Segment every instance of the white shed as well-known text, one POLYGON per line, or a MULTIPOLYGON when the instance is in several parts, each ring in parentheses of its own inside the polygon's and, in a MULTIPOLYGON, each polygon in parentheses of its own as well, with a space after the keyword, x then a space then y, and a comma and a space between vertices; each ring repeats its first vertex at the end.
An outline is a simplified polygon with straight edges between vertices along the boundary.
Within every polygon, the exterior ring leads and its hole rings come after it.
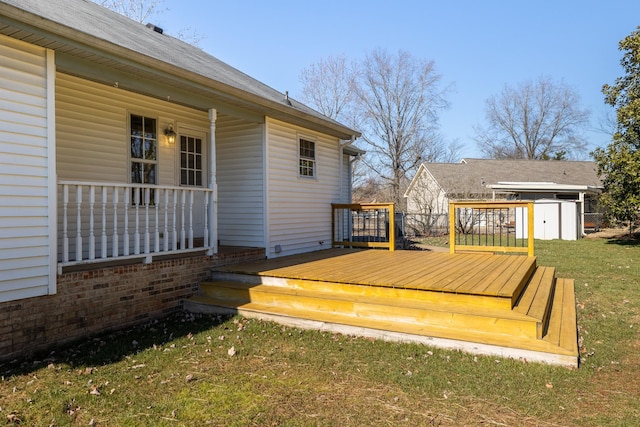
MULTIPOLYGON (((581 235, 582 226, 581 221, 581 202, 576 200, 539 199, 534 202, 534 238, 542 240, 551 240, 555 239, 568 240, 577 240, 581 235)), ((516 215, 516 225, 515 229, 517 238, 527 238, 527 232, 526 215, 516 215), (523 218, 522 224, 518 224, 518 218, 523 218)))

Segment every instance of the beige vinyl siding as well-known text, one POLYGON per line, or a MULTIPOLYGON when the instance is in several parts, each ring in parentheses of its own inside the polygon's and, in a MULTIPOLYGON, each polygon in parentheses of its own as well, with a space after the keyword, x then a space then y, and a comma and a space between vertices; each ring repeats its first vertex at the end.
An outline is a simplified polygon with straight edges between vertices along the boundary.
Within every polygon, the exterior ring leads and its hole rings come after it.
POLYGON ((216 126, 218 204, 218 216, 219 240, 222 245, 249 246, 264 247, 264 161, 263 157, 264 145, 263 140, 264 124, 251 123, 219 114, 216 126))
POLYGON ((51 273, 52 260, 49 245, 50 230, 49 173, 55 175, 55 171, 50 171, 49 149, 54 147, 54 141, 49 141, 48 117, 54 115, 49 109, 47 85, 47 62, 54 58, 43 49, 5 37, 0 37, 0 302, 45 295, 55 290, 55 277, 51 273))
POLYGON ((267 194, 269 214, 268 232, 269 246, 267 253, 272 257, 329 248, 331 244, 331 203, 340 201, 340 152, 338 139, 287 124, 270 118, 267 122, 268 183, 270 188, 267 194), (313 140, 316 144, 316 178, 299 177, 298 172, 298 137, 313 140), (279 254, 273 249, 279 244, 282 250, 279 254))
POLYGON ((63 180, 94 181, 128 183, 130 179, 128 121, 129 113, 136 114, 158 119, 158 185, 174 185, 178 184, 176 170, 176 144, 171 145, 166 142, 163 132, 169 122, 180 122, 195 127, 209 129, 208 112, 191 109, 113 87, 99 84, 58 72, 57 78, 56 107, 58 116, 57 129, 58 153, 58 179, 63 180))

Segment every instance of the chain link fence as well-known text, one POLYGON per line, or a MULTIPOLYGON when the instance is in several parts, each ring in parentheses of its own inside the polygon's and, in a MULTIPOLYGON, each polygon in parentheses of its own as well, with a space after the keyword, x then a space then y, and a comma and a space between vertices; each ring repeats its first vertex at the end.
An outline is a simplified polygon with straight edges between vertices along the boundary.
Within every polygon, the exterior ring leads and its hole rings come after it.
POLYGON ((403 237, 409 238, 422 237, 437 237, 449 234, 449 214, 432 214, 410 213, 401 212, 396 214, 396 223, 400 229, 403 237))

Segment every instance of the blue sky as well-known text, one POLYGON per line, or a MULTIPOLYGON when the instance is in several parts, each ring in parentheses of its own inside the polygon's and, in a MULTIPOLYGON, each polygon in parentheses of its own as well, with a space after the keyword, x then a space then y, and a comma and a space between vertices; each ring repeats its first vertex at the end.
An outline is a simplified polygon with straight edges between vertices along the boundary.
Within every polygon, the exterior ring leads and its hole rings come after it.
MULTIPOLYGON (((484 103, 487 98, 500 92, 505 84, 513 85, 545 75, 570 85, 579 93, 583 106, 591 110, 591 126, 596 128, 609 109, 603 102, 601 87, 622 75, 618 42, 640 26, 640 1, 548 0, 526 1, 456 1, 406 0, 384 1, 328 0, 320 2, 285 0, 257 1, 165 0, 164 5, 168 10, 151 19, 171 34, 189 26, 205 37, 199 44, 202 49, 281 92, 288 91, 294 99, 301 94, 300 72, 322 58, 343 54, 358 60, 374 48, 383 48, 394 54, 400 49, 408 51, 415 57, 434 61, 444 84, 453 84, 454 90, 448 97, 452 107, 441 114, 441 132, 447 140, 458 140, 463 146, 461 157, 480 156, 472 138, 473 125, 484 124, 484 103)), ((590 149, 608 144, 609 136, 589 129, 584 135, 590 149)))

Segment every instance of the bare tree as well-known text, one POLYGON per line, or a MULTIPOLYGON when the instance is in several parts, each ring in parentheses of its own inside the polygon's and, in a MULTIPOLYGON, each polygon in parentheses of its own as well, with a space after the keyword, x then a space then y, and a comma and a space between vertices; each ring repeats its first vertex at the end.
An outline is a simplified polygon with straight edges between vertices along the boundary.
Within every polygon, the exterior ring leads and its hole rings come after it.
POLYGON ((130 18, 140 23, 148 22, 148 19, 157 14, 167 10, 166 8, 163 9, 164 0, 94 0, 96 3, 130 18))
POLYGON ((331 119, 348 122, 353 126, 353 119, 352 110, 354 98, 351 88, 355 73, 355 64, 349 62, 345 55, 340 55, 321 59, 316 63, 301 71, 300 80, 303 86, 301 100, 306 103, 313 106, 320 112, 331 119))
MULTIPOLYGON (((140 23, 148 23, 152 17, 168 11, 169 9, 164 7, 164 0, 93 0, 94 2, 125 16, 140 23)), ((195 46, 205 37, 198 33, 193 29, 188 27, 180 30, 175 34, 175 37, 188 43, 195 46)))
POLYGON ((448 106, 445 96, 446 90, 440 87, 441 76, 436 73, 434 62, 415 59, 407 51, 399 51, 397 55, 392 55, 383 50, 375 50, 366 56, 354 81, 353 88, 358 115, 361 120, 363 136, 369 156, 365 159, 372 171, 376 172, 391 189, 392 201, 402 208, 404 204, 403 192, 408 182, 408 174, 415 171, 422 162, 436 159, 441 152, 438 146, 442 143, 437 130, 438 112, 448 106))
POLYGON ((364 193, 371 197, 371 183, 375 182, 376 196, 378 200, 394 201, 401 209, 404 204, 403 192, 409 181, 408 177, 422 162, 447 159, 455 155, 461 146, 454 142, 447 147, 438 133, 438 112, 449 105, 444 98, 447 90, 440 87, 441 76, 436 73, 433 61, 417 60, 406 51, 400 51, 395 56, 383 50, 376 50, 367 55, 363 61, 349 62, 344 55, 323 59, 303 71, 300 78, 303 88, 301 99, 331 118, 345 123, 361 131, 363 135, 357 144, 367 152, 359 161, 358 171, 366 171, 359 181, 368 188, 364 193))
POLYGON ((580 134, 587 123, 590 111, 580 108, 579 95, 569 86, 561 82, 557 83, 544 76, 535 81, 526 81, 515 87, 506 85, 499 95, 490 97, 485 103, 487 127, 475 126, 476 140, 481 151, 490 158, 537 159, 564 158, 565 154, 581 155, 586 145, 580 134))

